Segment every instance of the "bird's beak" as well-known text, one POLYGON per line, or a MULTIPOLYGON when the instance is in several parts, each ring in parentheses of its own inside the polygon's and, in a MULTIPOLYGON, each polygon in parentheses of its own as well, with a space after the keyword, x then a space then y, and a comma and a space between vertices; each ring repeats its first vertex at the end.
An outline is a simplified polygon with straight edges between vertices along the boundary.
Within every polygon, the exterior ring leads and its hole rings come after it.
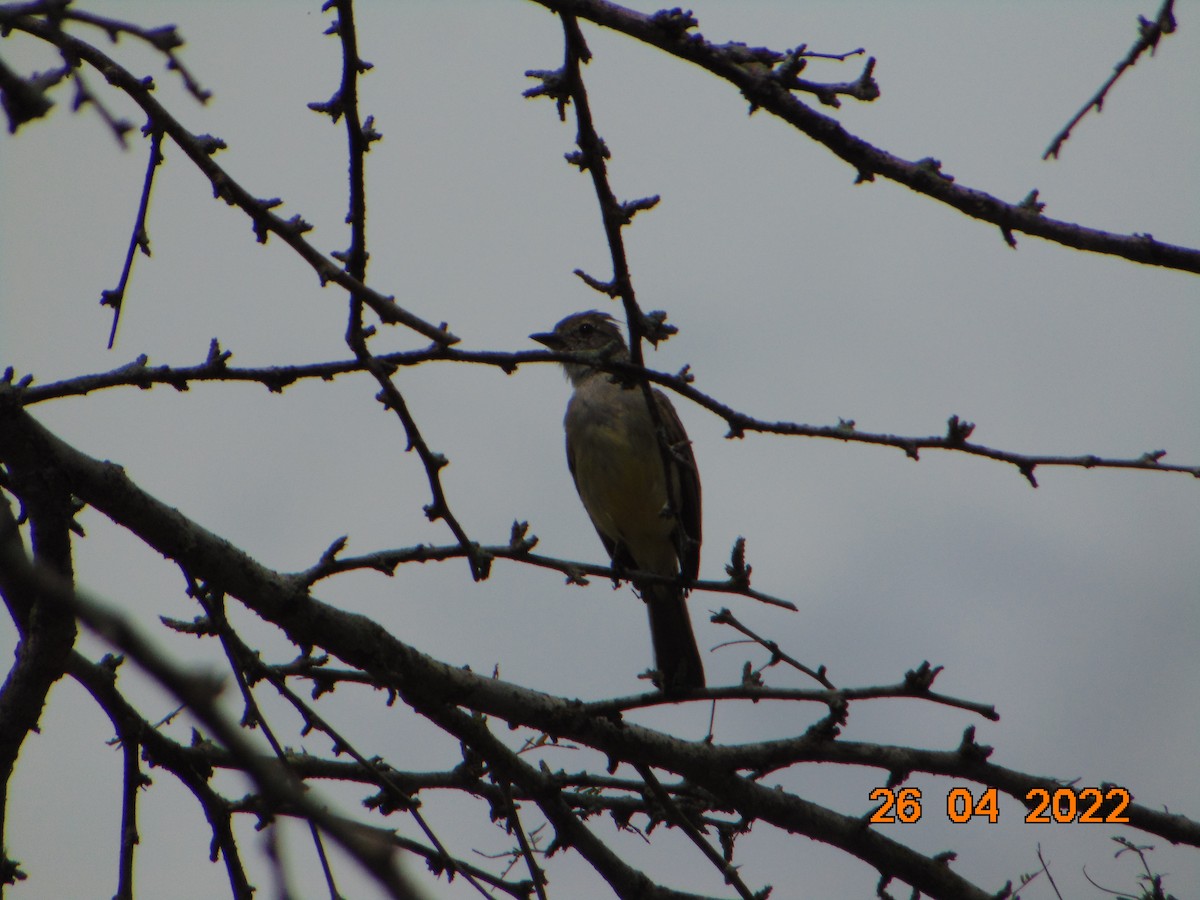
POLYGON ((550 349, 558 351, 563 349, 564 343, 561 336, 553 332, 535 333, 528 336, 533 340, 544 345, 550 349))

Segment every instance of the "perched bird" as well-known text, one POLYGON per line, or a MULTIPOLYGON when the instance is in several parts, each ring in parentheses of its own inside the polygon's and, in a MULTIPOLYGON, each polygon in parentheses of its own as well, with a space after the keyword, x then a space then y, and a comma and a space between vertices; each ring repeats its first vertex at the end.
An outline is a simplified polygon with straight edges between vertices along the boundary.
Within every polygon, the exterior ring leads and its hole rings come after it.
MULTIPOLYGON (((643 389, 582 361, 562 363, 574 390, 564 418, 567 460, 581 500, 617 571, 637 571, 674 578, 676 583, 634 583, 647 605, 655 662, 663 691, 676 692, 705 686, 703 666, 686 607, 687 586, 698 574, 701 540, 701 489, 695 460, 685 429, 667 396, 657 389, 652 392, 664 440, 660 440, 643 389)), ((629 361, 631 354, 613 317, 595 310, 572 315, 559 322, 552 331, 529 336, 552 350, 570 352, 598 361, 629 361)))

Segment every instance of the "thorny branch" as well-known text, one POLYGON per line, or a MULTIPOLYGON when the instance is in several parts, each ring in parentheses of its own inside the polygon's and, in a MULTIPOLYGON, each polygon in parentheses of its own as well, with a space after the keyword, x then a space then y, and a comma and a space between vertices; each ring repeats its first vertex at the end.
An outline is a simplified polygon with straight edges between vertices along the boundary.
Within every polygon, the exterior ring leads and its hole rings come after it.
POLYGON ((163 155, 161 150, 162 132, 152 131, 150 135, 150 151, 145 178, 130 242, 116 289, 102 291, 101 305, 111 306, 113 310, 113 319, 108 342, 109 350, 114 347, 119 322, 126 290, 132 270, 135 254, 139 250, 148 257, 151 255, 149 237, 146 226, 150 197, 157 168, 163 161, 163 155))
MULTIPOLYGON (((266 717, 262 712, 253 694, 251 680, 256 673, 253 668, 257 658, 230 627, 225 615, 224 596, 218 591, 189 580, 188 595, 196 600, 204 610, 211 628, 220 641, 234 679, 243 698, 244 710, 240 725, 244 728, 260 730, 266 739, 276 760, 287 770, 287 754, 266 717)), ((331 897, 339 896, 320 832, 315 823, 309 821, 309 830, 331 897)))
POLYGON ((1161 38, 1174 32, 1177 25, 1173 14, 1174 0, 1165 0, 1154 20, 1150 21, 1139 15, 1139 37, 1127 55, 1115 66, 1112 74, 1093 97, 1075 115, 1055 137, 1043 155, 1043 159, 1058 158, 1063 145, 1070 137, 1073 129, 1093 108, 1098 113, 1103 112, 1103 105, 1109 91, 1126 71, 1134 65, 1142 54, 1149 51, 1152 56, 1161 38))
MULTIPOLYGON (((289 575, 272 571, 144 492, 117 467, 90 459, 43 430, 21 407, 110 387, 169 384, 182 391, 198 381, 250 381, 276 391, 303 379, 369 371, 421 456, 434 492, 430 518, 449 516, 437 473, 446 461, 427 447, 392 379, 397 367, 440 361, 494 365, 509 373, 520 364, 562 360, 562 354, 473 352, 449 349, 456 337, 411 315, 367 287, 365 152, 380 135, 358 117, 356 78, 370 67, 358 57, 351 2, 330 0, 343 50, 343 81, 332 99, 312 107, 346 123, 350 164, 350 248, 328 260, 299 237, 308 227, 298 216, 284 223, 210 160, 222 142, 188 133, 150 97, 151 86, 62 29, 68 20, 141 40, 162 52, 198 100, 208 97, 173 52, 183 43, 173 29, 145 29, 71 9, 63 0, 0 7, 0 26, 25 31, 60 47, 64 69, 25 79, 0 63, 0 81, 11 130, 50 109, 46 91, 70 76, 78 103, 93 103, 121 140, 130 127, 109 114, 77 71, 85 60, 147 113, 152 152, 133 236, 118 288, 104 294, 117 322, 136 247, 147 248, 146 211, 161 140, 169 136, 209 178, 217 195, 247 212, 261 241, 273 232, 350 296, 349 361, 260 369, 233 368, 215 340, 204 363, 190 368, 150 367, 145 356, 115 371, 36 387, 6 371, 0 390, 0 486, 19 498, 32 523, 37 563, 29 565, 7 502, 0 502, 0 585, 25 643, 41 645, 25 659, 39 669, 25 692, 18 663, 0 695, 0 750, 15 750, 36 719, 47 686, 65 672, 84 685, 112 721, 124 754, 125 776, 117 896, 131 897, 138 789, 145 783, 137 755, 186 784, 211 824, 213 859, 224 857, 233 897, 252 895, 231 822, 235 814, 298 816, 339 840, 395 896, 414 896, 392 862, 395 847, 421 854, 435 870, 520 897, 545 896, 544 878, 517 804, 533 804, 555 831, 546 855, 571 846, 622 896, 683 897, 623 862, 587 823, 604 811, 623 829, 634 815, 683 829, 744 897, 753 896, 732 863, 733 841, 759 820, 838 846, 882 872, 880 891, 894 877, 933 897, 987 897, 951 870, 944 859, 919 855, 852 818, 759 783, 766 775, 805 761, 877 768, 895 785, 918 772, 970 780, 1023 799, 1032 786, 1052 790, 1064 783, 996 767, 970 727, 953 752, 841 741, 852 702, 905 696, 998 719, 994 707, 932 692, 939 668, 923 662, 896 685, 835 689, 823 665, 812 670, 722 610, 713 616, 767 650, 771 658, 736 686, 699 691, 693 699, 813 702, 829 712, 796 737, 750 745, 691 742, 622 721, 622 713, 664 703, 658 692, 588 704, 542 694, 439 662, 391 636, 374 621, 327 606, 310 593, 317 581, 360 568, 392 573, 404 562, 467 557, 478 577, 494 557, 560 570, 572 582, 618 575, 609 568, 540 556, 518 522, 509 543, 479 547, 449 518, 458 543, 339 558, 340 540, 309 570, 289 575), (224 719, 215 705, 215 682, 183 670, 142 639, 122 616, 78 593, 68 578, 72 496, 92 505, 182 566, 206 618, 171 628, 220 639, 246 705, 242 728, 224 719), (405 774, 358 750, 315 709, 317 697, 354 682, 398 698, 462 743, 464 763, 449 772, 405 774), (418 793, 440 788, 485 799, 514 835, 532 880, 508 882, 453 856, 416 811, 418 793), (133 709, 115 685, 120 657, 93 664, 70 648, 76 616, 176 694, 217 743, 199 737, 189 748, 170 740, 133 709), (334 816, 315 803, 304 787, 317 778, 338 778, 379 789, 366 805, 384 814, 404 809, 422 824, 429 846, 334 816), (265 678, 303 719, 305 732, 318 729, 349 762, 293 753, 275 738, 250 689, 265 678), (266 665, 223 616, 226 594, 263 618, 302 650, 294 663, 266 665), (552 772, 525 762, 525 749, 592 748, 640 778, 552 772), (389 323, 405 323, 434 341, 427 351, 373 355, 362 307, 389 323), (209 784, 217 767, 247 773, 258 793, 230 802, 209 784), (764 685, 763 672, 784 663, 816 679, 826 690, 801 691, 764 685), (520 751, 508 747, 488 727, 489 716, 534 734, 520 751), (266 757, 244 738, 245 727, 262 727, 274 754, 266 757), (312 680, 314 703, 305 703, 286 684, 290 677, 312 680), (37 485, 20 469, 35 457, 50 479, 37 485), (38 631, 48 603, 59 611, 53 633, 38 631), (334 670, 325 663, 335 655, 351 668, 334 670), (680 776, 665 785, 654 769, 680 776), (716 832, 724 857, 705 838, 716 832)), ((856 56, 711 44, 692 32, 697 21, 678 10, 647 17, 598 0, 543 0, 562 14, 567 50, 562 71, 536 74, 543 84, 531 91, 574 106, 579 122, 577 165, 592 175, 613 257, 614 278, 603 282, 579 273, 592 287, 624 301, 636 363, 600 367, 677 391, 725 419, 731 438, 753 431, 892 445, 917 460, 921 448, 965 452, 1013 464, 1033 484, 1037 466, 1119 467, 1200 474, 1200 467, 1164 465, 1157 450, 1135 460, 1021 455, 968 442, 974 426, 952 416, 944 436, 913 438, 859 432, 852 421, 825 428, 753 419, 692 388, 690 374, 668 375, 643 368, 639 338, 662 339, 674 329, 637 308, 620 231, 657 197, 618 203, 604 173, 608 151, 592 124, 579 67, 589 56, 576 16, 621 29, 729 78, 757 106, 782 116, 858 167, 861 181, 882 174, 990 221, 1077 247, 1032 202, 1014 208, 952 183, 931 160, 907 163, 863 143, 794 99, 797 91, 835 108, 844 96, 868 102, 878 96, 871 58, 856 81, 828 85, 799 78, 810 58, 856 56)), ((1095 240, 1101 233, 1070 226, 1091 249, 1187 270, 1193 253, 1140 237, 1132 250, 1095 240)), ((1200 823, 1132 804, 1132 827, 1200 847, 1200 823)), ((694 586, 784 604, 752 590, 740 542, 728 567, 729 580, 694 586)), ((14 861, 2 859, 0 886, 22 876, 14 861)), ((1071 124, 1102 100, 1116 75, 1071 124)), ((326 866, 331 897, 338 891, 326 866)))
MULTIPOLYGON (((844 418, 835 425, 818 426, 786 421, 772 421, 743 413, 694 387, 694 373, 672 374, 618 362, 588 359, 581 362, 612 372, 662 385, 724 419, 730 438, 743 438, 747 432, 817 438, 894 447, 916 462, 923 450, 959 452, 1012 465, 1036 488, 1035 470, 1041 467, 1107 468, 1184 473, 1200 479, 1200 465, 1165 463, 1166 450, 1149 450, 1137 457, 1115 458, 1092 453, 1079 455, 1025 454, 968 441, 977 426, 954 415, 949 417, 944 435, 910 436, 871 432, 860 429, 854 419, 844 418)), ((0 382, 12 385, 26 406, 68 396, 82 396, 97 390, 129 386, 147 389, 163 383, 183 392, 194 382, 223 381, 260 383, 275 393, 304 379, 331 380, 340 375, 364 371, 366 364, 358 360, 259 368, 239 368, 226 365, 231 354, 213 341, 206 362, 191 367, 151 366, 145 355, 110 372, 73 378, 35 387, 30 376, 18 380, 10 368, 0 375, 0 382)), ((431 362, 461 362, 493 366, 510 373, 524 363, 582 361, 568 354, 550 351, 504 352, 433 348, 379 355, 373 358, 386 366, 413 366, 431 362)))
MULTIPOLYGON (((833 718, 799 738, 744 746, 725 746, 683 741, 630 724, 614 722, 612 709, 583 714, 578 704, 472 674, 438 662, 400 642, 370 620, 332 608, 307 593, 303 580, 272 572, 139 489, 118 468, 86 458, 48 433, 17 408, 0 403, 0 458, 9 458, 16 442, 36 441, 48 465, 61 472, 74 493, 203 580, 222 583, 230 594, 304 647, 317 647, 348 662, 369 675, 375 685, 394 691, 408 704, 467 743, 537 803, 562 836, 568 828, 572 846, 587 845, 586 855, 612 879, 622 884, 630 874, 612 861, 575 819, 560 785, 520 764, 470 717, 449 708, 466 705, 476 716, 483 715, 601 750, 612 760, 636 762, 678 774, 743 813, 826 840, 935 896, 981 896, 943 867, 929 868, 912 854, 872 834, 790 794, 764 790, 721 773, 736 771, 768 772, 811 757, 877 766, 891 772, 927 771, 994 783, 1002 789, 1019 791, 1036 780, 985 766, 986 753, 969 742, 950 754, 842 742, 836 739, 852 694, 840 691, 823 699, 833 718)), ((1171 839, 1200 843, 1200 826, 1181 817, 1140 811, 1136 826, 1171 835, 1171 839)), ((123 649, 140 659, 141 645, 126 640, 126 632, 98 613, 90 619, 115 632, 123 649)), ((937 671, 922 667, 905 684, 925 692, 937 671)), ((245 751, 219 730, 215 734, 237 755, 245 751)), ((262 767, 242 760, 252 774, 262 767)))
POLYGON ((1164 243, 1147 234, 1119 235, 1044 216, 1036 204, 1006 202, 986 192, 957 184, 936 159, 904 160, 848 132, 840 122, 809 107, 796 96, 796 88, 781 80, 776 67, 787 62, 788 53, 734 43, 716 44, 695 31, 696 19, 675 10, 647 15, 606 0, 532 0, 562 16, 586 20, 621 33, 702 68, 734 85, 751 104, 751 111, 762 110, 777 116, 855 168, 859 184, 881 176, 956 209, 968 217, 995 224, 1013 247, 1012 233, 1020 232, 1089 252, 1113 255, 1140 263, 1200 273, 1200 250, 1164 243))
POLYGON ((148 117, 151 133, 162 133, 178 146, 212 184, 215 196, 240 209, 250 217, 258 240, 265 243, 270 234, 277 235, 314 269, 323 285, 333 282, 372 309, 384 324, 403 324, 443 346, 455 343, 458 339, 444 327, 434 326, 398 305, 392 297, 381 294, 349 274, 304 239, 303 234, 312 228, 298 214, 285 221, 273 212, 283 201, 254 197, 211 158, 226 145, 210 135, 193 135, 153 97, 153 81, 138 78, 94 46, 63 31, 57 22, 0 7, 0 26, 25 32, 49 43, 96 68, 112 84, 137 104, 148 117))
POLYGON ((214 766, 221 763, 208 755, 216 746, 198 741, 188 748, 178 744, 144 719, 121 693, 116 684, 117 671, 125 658, 107 655, 100 663, 93 663, 74 650, 66 668, 72 678, 84 687, 112 722, 114 730, 123 745, 133 742, 139 745, 146 761, 152 766, 169 772, 194 796, 212 831, 210 858, 214 863, 220 857, 224 862, 232 896, 238 900, 251 900, 253 892, 241 857, 233 827, 231 805, 209 785, 214 766))
MULTIPOLYGON (((216 738, 246 763, 246 772, 273 802, 296 807, 311 821, 326 831, 354 858, 376 877, 378 883, 397 899, 415 896, 396 866, 394 855, 386 844, 362 825, 336 817, 293 784, 284 771, 262 760, 240 728, 226 720, 215 702, 221 688, 210 680, 188 674, 139 635, 124 618, 74 590, 69 580, 42 566, 31 565, 11 540, 5 540, 1 549, 5 594, 13 590, 33 591, 49 601, 69 621, 79 620, 96 634, 137 661, 144 670, 177 697, 216 738)), ((6 503, 0 503, 0 534, 16 535, 16 524, 6 503)))
MULTIPOLYGON (((373 142, 381 137, 374 129, 372 116, 362 123, 358 109, 358 77, 373 67, 358 55, 352 0, 330 0, 323 7, 324 11, 335 10, 338 17, 325 32, 339 36, 343 50, 343 67, 340 87, 328 103, 309 105, 315 111, 328 114, 335 123, 340 119, 344 120, 347 136, 350 175, 348 223, 351 230, 350 248, 343 254, 335 254, 344 264, 346 273, 358 283, 365 283, 368 258, 366 224, 367 212, 365 158, 373 142)), ((439 472, 448 464, 447 458, 429 447, 403 395, 392 377, 395 369, 372 354, 367 345, 374 329, 365 327, 363 319, 363 298, 352 293, 350 299, 346 342, 360 364, 380 385, 378 400, 400 420, 407 439, 407 451, 415 450, 424 468, 432 497, 425 509, 426 516, 432 522, 443 519, 463 549, 474 580, 487 578, 486 561, 475 553, 473 543, 450 507, 439 472)))

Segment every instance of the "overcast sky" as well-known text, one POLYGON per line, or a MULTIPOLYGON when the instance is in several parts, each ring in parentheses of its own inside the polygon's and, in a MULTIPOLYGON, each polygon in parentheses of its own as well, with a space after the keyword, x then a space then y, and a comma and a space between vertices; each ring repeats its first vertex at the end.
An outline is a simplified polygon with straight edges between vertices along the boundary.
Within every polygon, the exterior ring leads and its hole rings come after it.
MULTIPOLYGON (((885 181, 855 187, 853 170, 707 73, 585 23, 595 60, 585 71, 597 126, 612 152, 611 179, 620 198, 663 197, 626 232, 634 283, 644 309, 665 309, 680 333, 646 360, 666 372, 690 364, 699 389, 756 417, 910 435, 941 434, 951 413, 976 423, 975 441, 1016 452, 1132 457, 1163 448, 1174 463, 1200 464, 1200 284, 1196 277, 1078 252, 1019 235, 1015 253, 992 228, 885 181)), ((756 588, 794 600, 798 614, 700 593, 690 603, 702 649, 732 640, 706 613, 722 606, 842 687, 891 683, 925 659, 945 667, 938 689, 998 707, 999 723, 909 701, 854 705, 846 737, 949 750, 971 724, 998 764, 1035 774, 1128 785, 1140 803, 1199 817, 1200 481, 1168 473, 1039 469, 1036 491, 1010 466, 933 451, 915 463, 894 449, 754 435, 727 441, 722 420, 679 400, 704 480, 704 578, 722 578, 731 544, 745 535, 756 588)), ((1177 2, 1179 31, 1133 69, 1051 163, 1040 159, 1051 138, 1107 77, 1157 3, 693 3, 706 38, 839 53, 862 47, 876 58, 881 99, 833 113, 854 133, 903 158, 936 157, 958 182, 1016 202, 1037 187, 1052 217, 1190 246, 1200 245, 1200 2, 1177 2)), ((611 274, 591 182, 562 161, 576 134, 547 101, 524 101, 525 71, 561 64, 560 22, 531 2, 361 4, 360 53, 376 67, 361 83, 361 109, 385 136, 368 157, 371 285, 430 322, 447 321, 466 349, 535 349, 526 336, 581 308, 613 308, 570 273, 611 274)), ((111 317, 96 301, 118 278, 145 168, 144 140, 123 153, 90 109, 72 114, 64 91, 51 118, 0 138, 0 363, 44 382, 115 368, 146 352, 154 364, 197 364, 215 336, 241 366, 344 359, 345 302, 277 239, 259 247, 244 215, 220 202, 179 150, 167 144, 148 222, 154 257, 137 261, 115 350, 105 349, 111 317)), ((293 386, 280 397, 253 385, 114 390, 33 408, 39 420, 85 453, 121 463, 140 486, 280 571, 305 569, 341 534, 353 553, 453 540, 443 525, 425 521, 425 474, 367 377, 293 386)), ((179 24, 187 63, 215 98, 200 108, 152 55, 124 40, 112 50, 193 130, 228 142, 218 160, 245 188, 314 224, 309 240, 326 251, 346 248, 344 131, 305 107, 334 93, 341 55, 317 3, 107 3, 83 5, 147 25, 179 24)), ((594 698, 635 692, 651 659, 643 609, 628 589, 566 588, 557 574, 501 563, 481 586, 457 562, 326 581, 318 596, 369 616, 436 658, 557 694, 594 698)), ((527 521, 549 554, 601 562, 605 555, 575 495, 563 457, 560 420, 569 389, 554 366, 529 366, 508 377, 491 368, 434 364, 397 375, 429 444, 452 460, 443 477, 451 505, 475 541, 505 542, 513 519, 527 521)), ((13 897, 102 897, 114 892, 121 766, 106 719, 72 682, 53 690, 41 734, 26 740, 10 802, 7 843, 31 879, 13 897)), ((1004 799, 999 824, 893 826, 888 834, 925 852, 957 849, 956 870, 990 891, 1036 867, 1039 844, 1065 897, 1097 896, 1080 869, 1111 889, 1134 891, 1137 865, 1113 858, 1112 826, 1026 825, 1018 802, 1004 799)), ((76 551, 79 582, 138 619, 180 658, 217 662, 208 646, 163 632, 155 616, 192 617, 178 571, 90 509, 76 551)), ((144 897, 206 898, 227 889, 198 808, 167 774, 155 771, 143 805, 138 884, 144 897)), ((789 840, 762 827, 741 848, 742 878, 783 898, 871 897, 877 874, 817 842, 789 840)), ((363 750, 411 770, 453 766, 457 749, 375 695, 342 694, 332 709, 363 750)), ((816 766, 779 774, 779 784, 846 814, 863 814, 882 775, 816 766)), ((622 853, 680 889, 729 894, 677 834, 656 834, 652 849, 622 837, 622 853)), ((800 733, 819 711, 733 704, 717 711, 716 740, 734 742, 800 733)), ((509 840, 458 804, 429 799, 428 816, 458 853, 503 852, 509 840)), ((1133 833, 1180 898, 1200 886, 1200 856, 1133 833)), ((550 861, 551 895, 588 899, 609 893, 576 859, 550 861)), ((735 644, 705 654, 710 684, 734 683, 754 650, 735 644)), ((639 719, 692 739, 705 734, 705 706, 639 719)), ((0 43, 6 63, 23 71, 55 63, 19 34, 0 43)), ((151 721, 173 707, 129 673, 129 690, 151 721)), ((813 80, 852 81, 863 62, 812 64, 813 80)), ((373 349, 423 346, 425 339, 390 328, 373 349)), ((314 871, 300 839, 291 852, 301 882, 314 871)), ((246 621, 278 661, 291 649, 246 621)), ((915 778, 928 796, 943 797, 953 781, 915 778)), ((0 659, 9 660, 16 633, 0 624, 0 659)), ((565 749, 551 763, 571 770, 584 764, 565 749)), ((351 870, 342 890, 373 896, 351 870)), ((247 821, 240 833, 248 851, 262 841, 247 821)), ((430 896, 473 896, 460 881, 430 896)), ((1022 896, 1053 897, 1044 878, 1022 896)), ((771 683, 811 686, 772 670, 771 683)), ((358 794, 327 794, 353 808, 358 794)))

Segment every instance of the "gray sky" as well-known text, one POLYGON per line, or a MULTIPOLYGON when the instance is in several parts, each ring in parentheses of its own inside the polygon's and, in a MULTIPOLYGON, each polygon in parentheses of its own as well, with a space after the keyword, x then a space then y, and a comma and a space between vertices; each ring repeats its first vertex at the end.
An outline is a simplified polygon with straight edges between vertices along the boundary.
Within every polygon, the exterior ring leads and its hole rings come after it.
MULTIPOLYGON (((989 227, 883 181, 854 187, 852 170, 700 69, 584 25, 596 60, 584 71, 619 197, 661 194, 662 203, 625 232, 642 307, 667 310, 680 333, 647 361, 668 372, 690 363, 699 389, 758 417, 911 435, 941 434, 951 413, 977 423, 975 441, 1020 452, 1130 457, 1163 448, 1176 463, 1200 463, 1200 292, 1195 278, 1021 238, 1016 253, 989 227)), ((680 401, 704 480, 704 578, 720 578, 733 540, 745 535, 756 588, 795 600, 796 615, 727 596, 694 595, 690 604, 702 649, 732 640, 706 614, 723 606, 843 687, 895 682, 924 659, 945 666, 938 689, 998 706, 1000 723, 907 701, 854 705, 845 737, 950 750, 973 723, 998 764, 1037 774, 1128 785, 1142 804, 1200 816, 1197 637, 1200 633, 1200 484, 1180 474, 1040 469, 1035 491, 1010 467, 941 452, 914 463, 897 450, 753 435, 729 442, 720 419, 680 401)), ((1200 244, 1199 2, 1177 3, 1180 30, 1126 76, 1051 164, 1039 159, 1048 142, 1126 53, 1152 3, 812 3, 701 4, 694 10, 709 39, 876 55, 881 99, 834 113, 851 131, 904 158, 936 157, 959 182, 1016 201, 1036 186, 1053 217, 1190 246, 1200 244)), ((526 337, 576 310, 606 305, 570 272, 611 273, 590 181, 562 162, 576 132, 547 103, 522 100, 526 70, 557 67, 562 55, 559 21, 531 3, 365 4, 358 10, 361 55, 376 66, 362 83, 362 106, 385 136, 369 155, 371 284, 427 320, 448 322, 467 348, 534 349, 526 337)), ((0 139, 0 363, 44 382, 115 368, 146 352, 154 364, 198 364, 215 336, 241 366, 344 359, 344 301, 277 240, 257 246, 245 216, 217 201, 180 151, 168 145, 148 220, 154 258, 138 260, 114 352, 98 293, 116 284, 144 173, 145 146, 122 153, 89 109, 72 116, 64 93, 53 116, 0 139)), ((305 569, 342 533, 352 553, 452 540, 424 519, 425 475, 365 377, 267 392, 262 387, 197 385, 190 392, 115 390, 34 408, 44 424, 88 454, 120 462, 141 486, 279 570, 305 569)), ((108 3, 87 6, 148 25, 175 22, 189 42, 183 56, 215 99, 199 108, 152 56, 125 41, 113 49, 194 132, 218 135, 231 146, 217 158, 247 189, 314 223, 311 242, 328 251, 346 247, 344 132, 304 106, 331 96, 340 73, 340 49, 314 5, 108 3)), ((643 610, 628 590, 566 588, 558 575, 500 563, 482 586, 457 562, 325 582, 320 597, 376 618, 398 636, 441 659, 554 693, 591 698, 635 692, 650 658, 643 610)), ((452 459, 443 479, 453 508, 476 541, 504 542, 513 519, 528 520, 546 554, 600 561, 604 553, 574 493, 562 454, 560 420, 569 389, 552 366, 530 366, 509 377, 487 368, 432 365, 397 376, 430 445, 452 459)), ((41 734, 26 742, 15 783, 7 840, 32 879, 12 896, 109 897, 115 883, 120 770, 108 723, 73 683, 53 691, 41 734)), ((926 852, 957 849, 956 870, 990 891, 1036 867, 1039 843, 1066 897, 1094 896, 1080 868, 1109 888, 1133 891, 1137 865, 1112 858, 1111 826, 1026 825, 1018 803, 1002 799, 1000 824, 892 826, 888 834, 926 852)), ((196 805, 162 772, 144 798, 138 880, 142 896, 209 897, 226 887, 196 805)), ((90 509, 77 551, 79 581, 155 630, 157 615, 192 617, 177 571, 90 509)), ((876 873, 826 847, 759 829, 740 848, 743 878, 782 897, 873 896, 876 873)), ((332 712, 363 749, 412 770, 451 765, 457 749, 374 694, 345 692, 332 712)), ((714 873, 674 833, 614 840, 628 858, 680 888, 724 894, 714 873)), ((809 767, 778 774, 778 783, 846 814, 864 813, 880 774, 809 767)), ((801 732, 820 710, 732 704, 717 711, 716 740, 732 743, 801 732)), ((504 851, 509 842, 460 803, 429 798, 426 813, 459 853, 504 851)), ((1198 854, 1144 838, 1177 896, 1200 885, 1198 854)), ((558 897, 609 896, 577 860, 555 858, 548 869, 558 897)), ((705 655, 711 684, 733 683, 754 651, 736 644, 705 655)), ((700 705, 638 719, 691 738, 704 735, 708 710, 700 705)), ((19 36, 0 44, 10 66, 49 68, 53 61, 19 36)), ((171 710, 165 697, 129 674, 126 684, 151 720, 171 710)), ((156 631, 179 658, 215 662, 210 648, 156 631)), ((862 62, 810 67, 814 80, 852 80, 862 62)), ((289 851, 301 885, 314 872, 300 833, 289 851)), ((915 778, 935 812, 953 781, 915 778)), ((376 351, 426 343, 394 329, 374 340, 376 351)), ((563 749, 549 762, 570 770, 594 761, 563 749)), ((279 660, 291 650, 247 621, 279 660)), ((16 635, 0 625, 0 657, 8 660, 16 635)), ((345 868, 343 891, 371 896, 345 868)), ((262 840, 246 821, 240 833, 248 851, 262 840)), ((1022 896, 1053 897, 1043 879, 1022 896)), ((352 810, 357 794, 326 793, 352 810)), ((433 895, 469 896, 460 882, 433 895)), ((808 685, 772 670, 771 683, 808 685)))

